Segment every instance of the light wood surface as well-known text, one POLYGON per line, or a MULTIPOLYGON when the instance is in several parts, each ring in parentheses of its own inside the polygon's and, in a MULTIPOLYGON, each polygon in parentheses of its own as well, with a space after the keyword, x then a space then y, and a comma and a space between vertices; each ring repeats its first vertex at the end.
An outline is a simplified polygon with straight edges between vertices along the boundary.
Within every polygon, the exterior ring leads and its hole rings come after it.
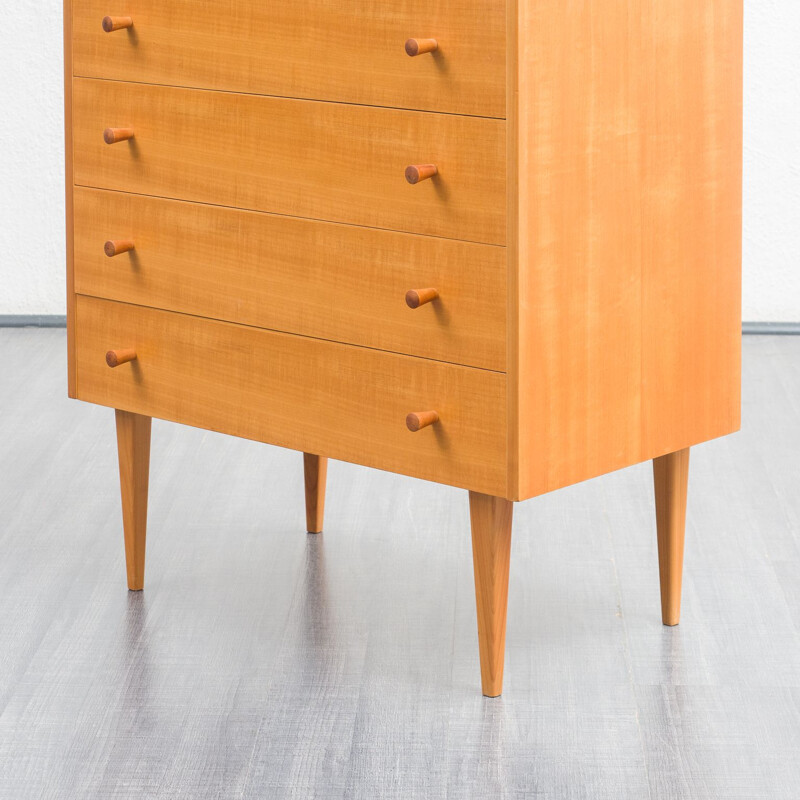
POLYGON ((279 213, 496 244, 505 241, 505 122, 496 120, 255 96, 76 79, 73 100, 75 112, 74 146, 75 180, 77 184, 279 213), (402 172, 422 156, 436 161, 442 173, 437 180, 409 187, 402 172), (100 134, 107 125, 135 128, 133 143, 105 147, 100 134))
POLYGON ((72 0, 63 0, 64 103, 65 206, 65 243, 67 342, 67 379, 68 397, 76 398, 75 325, 74 254, 73 168, 73 142, 72 97, 73 73, 72 57, 73 43, 72 18, 72 0))
POLYGON ((511 545, 513 503, 503 498, 489 496, 471 491, 469 497, 471 527, 482 690, 485 696, 495 697, 502 694, 511 545))
POLYGON ((251 2, 247 0, 139 0, 127 7, 135 18, 135 39, 124 34, 104 35, 99 23, 110 7, 105 0, 81 0, 74 10, 75 68, 77 75, 384 106, 401 107, 498 117, 504 115, 504 4, 499 0, 443 0, 432 4, 426 0, 405 0, 389 9, 370 0, 350 0, 346 3, 323 0, 297 0, 285 3, 251 2), (441 50, 425 58, 409 59, 403 46, 410 36, 437 37, 441 50))
POLYGON ((252 325, 501 371, 505 369, 505 254, 503 248, 262 214, 79 188, 75 189, 75 284, 81 293, 252 325), (412 286, 436 286, 443 297, 413 312, 406 306, 405 293, 412 286), (124 237, 136 243, 135 251, 110 260, 103 254, 103 241, 110 237, 124 237))
POLYGON ((644 260, 642 290, 642 455, 646 458, 663 455, 740 429, 741 417, 742 92, 743 0, 713 0, 702 5, 686 0, 668 8, 658 3, 650 4, 646 20, 652 31, 664 32, 650 43, 661 50, 653 59, 647 90, 659 101, 648 104, 644 124, 651 133, 643 150, 642 249, 644 260), (681 46, 670 44, 679 31, 681 46))
POLYGON ((116 409, 116 423, 119 469, 128 589, 132 591, 142 590, 144 585, 146 536, 151 433, 151 417, 116 409))
POLYGON ((505 240, 505 122, 498 120, 243 95, 77 79, 74 84, 74 167, 76 184, 350 223, 497 244, 505 240), (405 166, 424 160, 437 163, 442 174, 435 180, 411 187, 403 177, 405 166), (107 126, 135 127, 136 139, 120 146, 105 147, 100 134, 107 126))
POLYGON ((667 4, 638 0, 608 5, 600 14, 596 5, 547 0, 520 5, 509 64, 509 98, 515 98, 509 129, 509 173, 517 184, 518 208, 509 203, 509 254, 511 261, 509 335, 511 495, 520 500, 737 430, 739 411, 742 0, 678 1, 667 4))
POLYGON ((600 14, 594 4, 545 0, 535 3, 519 3, 518 68, 508 79, 518 87, 518 153, 508 163, 518 182, 517 296, 511 300, 517 311, 516 346, 517 363, 509 368, 519 409, 509 425, 517 431, 519 499, 539 494, 640 460, 640 225, 630 223, 641 187, 637 118, 645 82, 638 75, 649 66, 635 43, 640 36, 631 8, 650 4, 650 0, 609 4, 600 14))
POLYGON ((505 376, 497 373, 236 325, 81 296, 77 306, 79 397, 87 401, 378 468, 499 495, 506 491, 505 446, 505 376), (427 435, 411 435, 404 424, 409 408, 436 408, 442 418, 427 435), (104 357, 110 343, 121 342, 137 351, 137 361, 128 368, 108 369, 104 357), (487 426, 481 423, 485 407, 492 407, 494 424, 487 426))
POLYGON ((303 457, 306 518, 306 529, 308 533, 320 533, 323 529, 326 487, 328 458, 304 452, 303 457))
POLYGON ((681 597, 690 450, 686 448, 654 459, 653 465, 662 616, 663 625, 676 626, 680 620, 681 597))

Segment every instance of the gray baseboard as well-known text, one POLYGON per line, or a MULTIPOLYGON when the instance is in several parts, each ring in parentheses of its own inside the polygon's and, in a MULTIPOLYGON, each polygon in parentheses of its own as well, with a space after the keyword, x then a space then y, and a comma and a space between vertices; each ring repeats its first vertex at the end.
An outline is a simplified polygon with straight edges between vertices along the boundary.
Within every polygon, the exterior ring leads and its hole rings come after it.
POLYGON ((66 326, 66 316, 62 315, 0 315, 0 327, 31 327, 54 328, 62 328, 66 326))
MULTIPOLYGON (((63 328, 66 324, 66 317, 62 315, 0 315, 0 327, 24 327, 63 328)), ((743 322, 742 327, 743 335, 800 335, 800 322, 743 322)))
POLYGON ((743 334, 748 335, 800 335, 800 322, 743 322, 743 334))

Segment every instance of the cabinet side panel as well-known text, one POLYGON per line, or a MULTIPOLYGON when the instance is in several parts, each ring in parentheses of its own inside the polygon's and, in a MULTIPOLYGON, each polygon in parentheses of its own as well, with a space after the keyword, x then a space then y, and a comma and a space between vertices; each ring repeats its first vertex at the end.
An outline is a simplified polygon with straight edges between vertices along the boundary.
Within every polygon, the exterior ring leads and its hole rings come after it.
POLYGON ((72 84, 73 80, 72 59, 72 0, 63 0, 64 65, 65 185, 66 238, 65 243, 66 281, 68 384, 68 395, 73 398, 77 396, 77 383, 75 363, 75 302, 73 268, 74 251, 73 238, 73 159, 72 136, 72 84))
POLYGON ((739 427, 740 360, 742 0, 672 0, 615 0, 602 4, 543 0, 519 4, 519 197, 517 363, 519 406, 516 416, 520 498, 531 496, 732 432, 739 427))
POLYGON ((668 3, 646 2, 642 37, 648 47, 647 60, 651 92, 643 120, 643 162, 645 181, 643 225, 643 459, 658 456, 737 430, 740 424, 741 324, 742 36, 742 0, 679 0, 668 3))
POLYGON ((641 179, 640 114, 643 98, 638 1, 602 3, 541 0, 519 3, 518 53, 519 173, 517 319, 517 441, 519 464, 518 495, 520 499, 567 485, 638 461, 641 443, 641 179))

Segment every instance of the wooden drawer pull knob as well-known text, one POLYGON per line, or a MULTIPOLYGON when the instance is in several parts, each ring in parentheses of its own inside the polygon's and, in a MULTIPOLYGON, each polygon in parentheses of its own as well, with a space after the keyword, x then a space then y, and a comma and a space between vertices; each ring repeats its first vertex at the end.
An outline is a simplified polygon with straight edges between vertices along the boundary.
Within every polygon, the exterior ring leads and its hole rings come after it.
POLYGON ((131 128, 106 128, 103 134, 104 140, 108 145, 128 140, 134 138, 134 130, 131 128))
POLYGON ((105 242, 104 249, 105 254, 109 257, 113 257, 126 252, 133 250, 135 246, 133 241, 129 240, 124 240, 114 241, 110 240, 105 242))
POLYGON ((119 17, 105 16, 102 21, 102 27, 105 32, 109 33, 117 30, 129 28, 133 27, 133 21, 131 17, 119 17))
POLYGON ((405 44, 405 50, 408 55, 413 57, 421 54, 435 52, 438 48, 438 43, 436 39, 421 39, 409 38, 405 44))
POLYGON ((405 173, 406 180, 412 185, 424 180, 431 178, 438 174, 438 169, 436 165, 430 164, 424 165, 411 165, 406 168, 405 173))
POLYGON ((134 349, 124 349, 122 350, 111 350, 106 353, 106 362, 108 366, 113 368, 125 363, 136 360, 137 355, 134 349))
POLYGON ((438 298, 440 293, 434 288, 424 288, 426 289, 414 290, 409 290, 406 294, 405 298, 407 304, 410 308, 415 309, 438 298))
POLYGON ((421 412, 413 412, 408 414, 406 420, 406 425, 411 432, 416 432, 439 421, 439 414, 435 411, 423 411, 421 412))

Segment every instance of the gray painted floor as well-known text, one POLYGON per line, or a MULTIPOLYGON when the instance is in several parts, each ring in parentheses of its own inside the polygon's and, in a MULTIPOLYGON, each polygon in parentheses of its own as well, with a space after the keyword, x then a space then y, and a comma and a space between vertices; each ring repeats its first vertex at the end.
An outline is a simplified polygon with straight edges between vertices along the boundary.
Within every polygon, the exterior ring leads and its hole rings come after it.
POLYGON ((480 695, 467 503, 465 492, 339 463, 330 466, 326 532, 316 538, 304 534, 302 466, 299 454, 160 422, 154 424, 146 591, 126 592, 112 411, 65 399, 65 338, 63 330, 0 330, 0 740, 0 799, 39 798, 636 798, 797 798, 800 794, 800 337, 746 337, 743 433, 695 448, 692 461, 682 626, 671 630, 660 626, 651 472, 646 464, 516 506, 504 697, 489 701, 480 695))

